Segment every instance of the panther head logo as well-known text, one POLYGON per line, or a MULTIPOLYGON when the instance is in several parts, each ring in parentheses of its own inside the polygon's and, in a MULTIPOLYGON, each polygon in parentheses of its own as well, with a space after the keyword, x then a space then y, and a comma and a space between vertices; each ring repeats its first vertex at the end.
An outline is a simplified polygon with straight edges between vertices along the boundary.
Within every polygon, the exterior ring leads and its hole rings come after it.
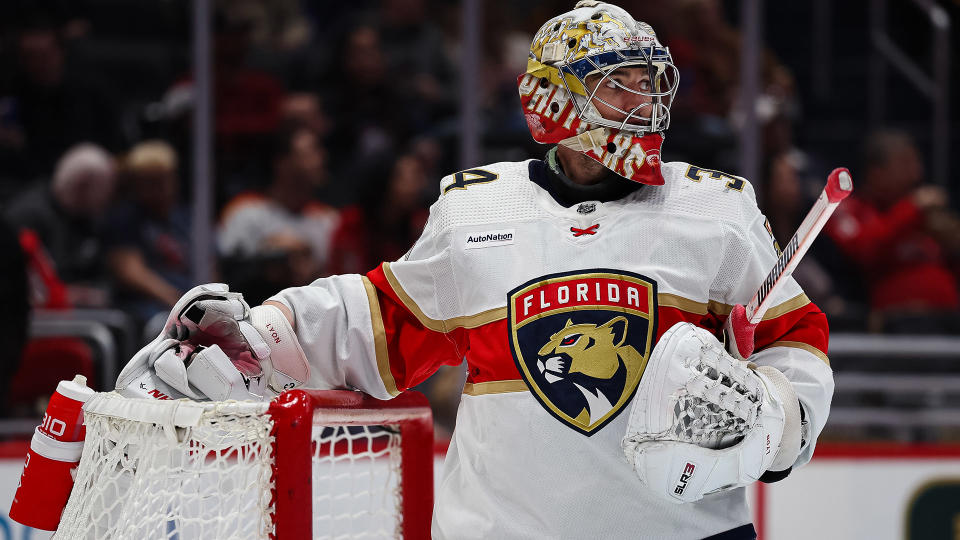
POLYGON ((568 411, 572 417, 585 420, 587 424, 607 414, 620 400, 628 380, 632 380, 644 363, 641 355, 634 347, 625 344, 627 333, 628 319, 623 316, 617 316, 603 324, 575 324, 569 319, 561 330, 553 334, 548 342, 538 351, 537 367, 549 385, 572 384, 583 396, 582 409, 568 411))
POLYGON ((615 419, 631 400, 643 375, 656 332, 657 316, 657 293, 655 281, 639 274, 613 269, 592 269, 539 276, 513 289, 508 295, 508 315, 509 341, 516 368, 533 396, 549 414, 570 428, 588 436, 598 432, 615 419))

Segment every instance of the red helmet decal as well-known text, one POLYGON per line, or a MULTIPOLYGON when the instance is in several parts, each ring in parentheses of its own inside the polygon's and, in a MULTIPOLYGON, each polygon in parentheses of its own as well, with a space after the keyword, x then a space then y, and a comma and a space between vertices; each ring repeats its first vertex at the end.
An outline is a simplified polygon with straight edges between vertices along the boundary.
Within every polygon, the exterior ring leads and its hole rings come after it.
POLYGON ((560 144, 581 152, 600 163, 617 174, 630 180, 649 185, 663 185, 664 181, 660 169, 660 153, 663 137, 660 133, 652 133, 642 136, 613 128, 597 127, 583 123, 568 91, 544 78, 539 78, 529 74, 523 74, 518 77, 518 88, 527 124, 533 138, 538 142, 546 144, 560 144))
POLYGON ((649 185, 663 185, 664 181, 661 171, 659 158, 663 137, 657 132, 640 137, 627 132, 619 132, 613 129, 603 128, 608 134, 606 147, 599 148, 595 147, 580 151, 619 175, 633 181, 649 185))
POLYGON ((535 141, 546 144, 554 144, 584 131, 580 129, 581 122, 573 101, 566 90, 551 83, 546 79, 541 79, 529 74, 521 74, 518 78, 518 85, 523 109, 528 126, 535 141))

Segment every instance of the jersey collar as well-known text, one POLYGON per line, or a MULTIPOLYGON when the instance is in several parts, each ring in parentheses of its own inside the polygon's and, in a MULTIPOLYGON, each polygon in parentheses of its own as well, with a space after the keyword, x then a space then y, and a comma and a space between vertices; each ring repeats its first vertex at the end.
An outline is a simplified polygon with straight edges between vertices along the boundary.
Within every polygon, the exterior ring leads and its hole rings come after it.
POLYGON ((609 202, 620 199, 641 188, 642 184, 629 181, 611 172, 600 183, 589 185, 582 185, 574 182, 566 176, 559 161, 556 157, 557 147, 553 146, 547 152, 544 160, 531 160, 529 167, 529 175, 531 180, 549 193, 554 200, 561 206, 568 207, 578 203, 589 201, 609 202))

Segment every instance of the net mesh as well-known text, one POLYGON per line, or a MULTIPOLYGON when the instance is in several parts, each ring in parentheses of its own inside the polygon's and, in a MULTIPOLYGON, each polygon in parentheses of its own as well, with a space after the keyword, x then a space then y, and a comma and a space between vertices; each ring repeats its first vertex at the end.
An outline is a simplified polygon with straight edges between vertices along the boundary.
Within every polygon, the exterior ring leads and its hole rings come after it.
POLYGON ((401 514, 395 510, 402 503, 398 473, 400 466, 400 433, 396 426, 349 426, 315 428, 313 434, 313 524, 314 538, 333 539, 376 538, 401 538, 401 514))
MULTIPOLYGON (((186 427, 171 421, 158 421, 157 411, 172 418, 178 402, 149 402, 152 414, 146 414, 134 404, 121 413, 85 412, 87 434, 74 488, 54 538, 115 539, 268 539, 275 530, 272 498, 274 457, 271 417, 266 414, 266 404, 231 403, 203 405, 203 412, 186 427)), ((313 538, 400 538, 400 433, 396 426, 332 426, 327 414, 324 425, 313 425, 312 436, 313 538)), ((137 402, 115 396, 114 401, 137 402)))

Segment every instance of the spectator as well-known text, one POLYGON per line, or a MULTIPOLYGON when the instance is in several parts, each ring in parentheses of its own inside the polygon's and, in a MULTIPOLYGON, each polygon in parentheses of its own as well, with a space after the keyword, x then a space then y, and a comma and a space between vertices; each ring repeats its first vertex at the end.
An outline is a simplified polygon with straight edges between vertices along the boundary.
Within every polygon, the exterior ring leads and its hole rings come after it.
POLYGON ((58 160, 51 184, 38 186, 23 193, 11 203, 6 212, 7 219, 17 228, 34 230, 52 260, 55 271, 68 286, 69 304, 81 306, 103 306, 106 301, 107 282, 103 259, 103 215, 113 197, 116 175, 114 160, 102 147, 85 143, 72 148, 58 160))
POLYGON ((301 2, 297 0, 221 0, 216 3, 217 9, 228 14, 235 20, 242 19, 250 25, 250 41, 256 45, 290 52, 305 44, 311 39, 311 29, 309 23, 303 16, 301 2))
POLYGON ((422 162, 413 154, 405 154, 395 161, 388 176, 381 174, 378 168, 374 168, 374 179, 369 182, 359 204, 344 209, 339 227, 334 237, 330 270, 332 274, 363 273, 375 267, 381 260, 399 260, 419 236, 426 221, 427 207, 425 196, 427 180, 422 162))
MULTIPOLYGON (((680 73, 676 107, 671 110, 671 131, 674 135, 669 155, 691 162, 709 162, 721 170, 736 169, 736 141, 745 118, 740 99, 740 53, 743 40, 739 30, 727 22, 722 3, 717 0, 683 0, 669 4, 667 11, 674 17, 668 26, 670 48, 680 73)), ((789 109, 795 106, 796 93, 793 75, 766 47, 760 54, 760 94, 754 104, 761 119, 771 111, 789 109)))
MULTIPOLYGON (((233 272, 244 283, 257 282, 258 291, 270 277, 262 274, 257 266, 266 261, 279 262, 288 269, 273 275, 284 281, 271 284, 267 294, 277 285, 288 286, 305 284, 324 273, 330 255, 330 240, 338 222, 338 211, 314 197, 314 193, 332 190, 326 165, 327 155, 315 132, 303 125, 283 130, 277 137, 272 182, 264 193, 254 192, 242 193, 231 200, 222 212, 218 238, 220 256, 231 258, 231 264, 224 266, 225 272, 233 272), (252 273, 245 276, 244 269, 250 269, 252 273)), ((244 292, 250 294, 249 285, 244 292)))
POLYGON ((440 113, 456 114, 454 85, 455 77, 445 52, 442 33, 428 12, 428 6, 426 0, 386 0, 381 3, 379 33, 391 79, 395 81, 394 92, 409 106, 415 108, 406 110, 406 122, 417 132, 422 132, 435 124, 440 113))
MULTIPOLYGON (((680 3, 679 13, 686 26, 685 37, 679 39, 687 46, 686 40, 692 42, 695 52, 695 72, 693 76, 693 86, 689 88, 696 112, 721 117, 727 117, 737 105, 739 89, 739 65, 742 37, 739 31, 728 23, 722 10, 722 3, 717 0, 686 0, 680 3)), ((795 82, 789 70, 781 64, 768 48, 761 52, 760 76, 764 98, 786 102, 795 98, 795 82)))
MULTIPOLYGON (((826 234, 816 241, 792 275, 809 297, 827 313, 830 319, 831 329, 862 332, 866 330, 867 309, 862 280, 849 272, 849 263, 826 234)), ((804 153, 794 150, 775 154, 770 160, 765 181, 763 201, 762 205, 772 232, 780 246, 785 246, 797 229, 822 188, 822 180, 815 184, 803 177, 809 170, 808 159, 804 153)))
POLYGON ((10 381, 20 366, 21 358, 27 338, 29 306, 28 300, 27 265, 24 254, 21 250, 16 231, 4 220, 0 220, 0 248, 5 255, 0 260, 0 301, 4 309, 0 313, 0 330, 5 348, 4 356, 0 361, 0 417, 5 417, 10 414, 6 409, 10 381))
POLYGON ((86 70, 68 70, 65 52, 56 27, 46 23, 35 23, 20 29, 15 42, 16 64, 11 93, 2 100, 3 117, 0 121, 0 153, 4 174, 29 179, 50 174, 49 165, 71 146, 85 140, 111 148, 116 147, 120 137, 118 115, 107 90, 86 70))
MULTIPOLYGON (((765 172, 762 185, 757 189, 763 210, 769 221, 772 234, 780 246, 785 246, 796 230, 822 189, 824 176, 812 173, 819 168, 816 157, 799 148, 794 144, 792 123, 783 103, 768 103, 768 107, 757 107, 763 129, 762 135, 765 172)), ((822 241, 817 243, 815 252, 808 253, 793 275, 812 299, 832 315, 840 315, 849 311, 855 312, 838 292, 838 288, 846 289, 845 284, 839 288, 833 281, 828 259, 825 266, 819 251, 825 245, 822 241)), ((862 313, 857 312, 856 316, 862 319, 862 313)))
POLYGON ((388 70, 379 32, 373 26, 358 26, 348 33, 344 40, 341 53, 337 56, 340 60, 329 80, 337 82, 329 96, 330 109, 333 113, 335 137, 330 140, 330 147, 334 170, 344 177, 354 177, 357 164, 364 164, 392 150, 396 140, 404 136, 405 118, 404 104, 386 97, 393 95, 391 75, 388 70))
POLYGON ((958 292, 957 265, 960 255, 957 239, 960 235, 960 218, 946 208, 946 194, 936 186, 922 186, 923 169, 918 150, 910 136, 898 131, 883 130, 868 137, 864 153, 864 170, 854 194, 844 202, 828 225, 828 232, 847 256, 857 264, 869 287, 870 304, 884 331, 898 333, 960 333, 960 296, 958 292))
POLYGON ((267 135, 278 129, 284 90, 280 82, 270 75, 247 67, 246 61, 250 46, 250 22, 242 19, 231 19, 220 13, 216 19, 216 29, 214 45, 215 89, 217 107, 215 122, 217 134, 231 139, 240 138, 252 135, 267 135))
POLYGON ((318 94, 307 92, 291 92, 284 100, 281 113, 284 126, 302 126, 314 131, 321 140, 325 139, 329 134, 331 127, 325 108, 318 94))
MULTIPOLYGON (((213 120, 216 144, 215 153, 217 171, 220 178, 216 186, 216 200, 219 205, 242 191, 263 188, 262 180, 269 169, 269 155, 262 148, 269 148, 270 139, 280 126, 285 91, 281 82, 271 74, 247 66, 247 58, 250 52, 251 22, 229 11, 217 10, 214 18, 213 63, 213 101, 216 105, 213 120)), ((189 123, 186 115, 193 106, 193 75, 187 74, 168 89, 156 108, 184 135, 189 123)))
POLYGON ((189 209, 179 201, 178 158, 172 147, 164 141, 154 140, 138 144, 129 153, 125 162, 125 180, 130 190, 130 198, 114 209, 109 221, 107 262, 118 286, 116 303, 139 323, 144 324, 157 313, 165 313, 191 285, 190 241, 191 219, 189 209))

